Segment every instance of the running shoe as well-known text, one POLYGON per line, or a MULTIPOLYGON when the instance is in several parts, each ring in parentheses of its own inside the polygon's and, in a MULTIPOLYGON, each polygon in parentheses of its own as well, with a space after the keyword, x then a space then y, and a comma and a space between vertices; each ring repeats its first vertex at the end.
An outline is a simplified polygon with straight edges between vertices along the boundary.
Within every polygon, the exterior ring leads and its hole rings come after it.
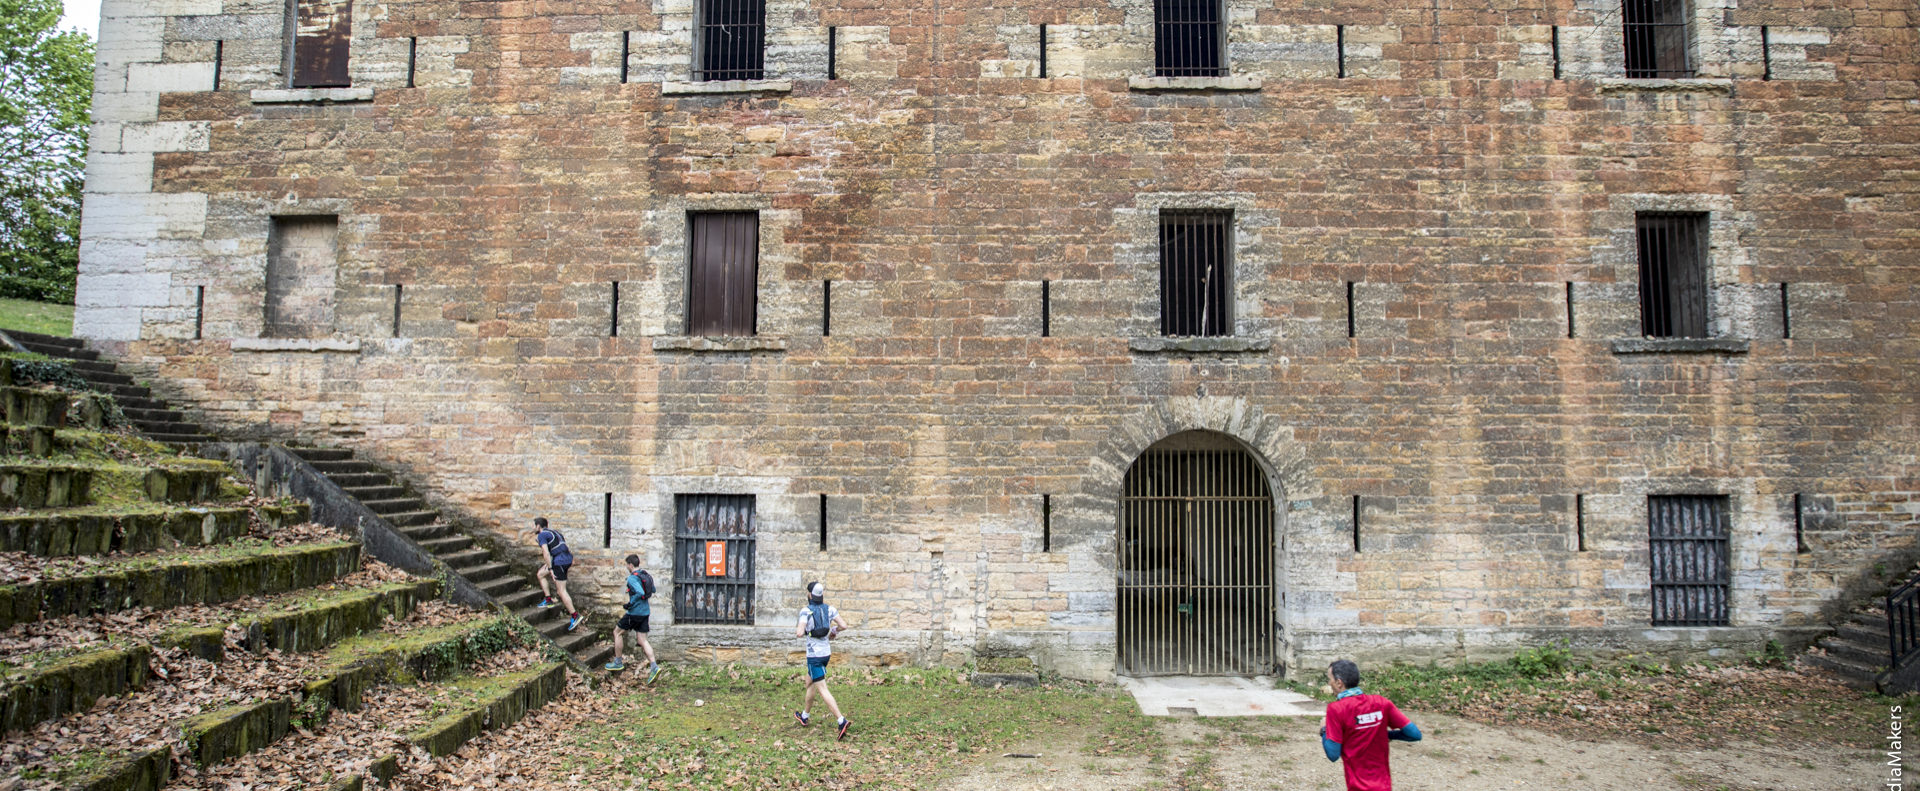
POLYGON ((650 672, 647 679, 647 683, 651 684, 660 675, 661 671, 660 665, 657 662, 652 664, 650 672))
POLYGON ((850 725, 850 720, 843 718, 839 720, 838 729, 838 739, 844 740, 848 732, 850 725))
POLYGON ((619 671, 624 669, 625 667, 623 659, 617 658, 603 665, 605 670, 612 671, 619 671))
POLYGON ((579 613, 574 613, 570 616, 566 631, 574 631, 580 623, 584 621, 584 616, 579 613))
POLYGON ((544 597, 536 606, 537 608, 542 609, 550 608, 556 605, 556 600, 551 597, 544 597))
POLYGON ((810 718, 808 714, 797 710, 794 714, 795 719, 803 726, 807 726, 810 725, 810 718))

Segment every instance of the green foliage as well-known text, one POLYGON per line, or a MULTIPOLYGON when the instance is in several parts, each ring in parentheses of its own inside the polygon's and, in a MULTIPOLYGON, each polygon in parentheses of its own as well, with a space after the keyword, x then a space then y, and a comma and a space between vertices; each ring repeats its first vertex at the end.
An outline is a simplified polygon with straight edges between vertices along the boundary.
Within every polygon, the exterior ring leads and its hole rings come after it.
POLYGON ((85 154, 91 103, 93 43, 84 33, 56 31, 62 11, 60 0, 0 0, 0 296, 69 303, 73 300, 85 154))
POLYGON ((1509 659, 1514 671, 1523 677, 1535 679, 1563 673, 1570 667, 1571 653, 1567 645, 1563 642, 1537 648, 1524 650, 1509 659))

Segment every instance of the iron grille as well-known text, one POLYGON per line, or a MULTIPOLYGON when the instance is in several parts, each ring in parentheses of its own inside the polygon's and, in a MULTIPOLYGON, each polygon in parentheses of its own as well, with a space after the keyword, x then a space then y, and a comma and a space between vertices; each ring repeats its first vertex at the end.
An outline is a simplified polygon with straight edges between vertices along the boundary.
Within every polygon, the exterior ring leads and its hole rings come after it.
POLYGON ((676 623, 752 624, 754 619, 754 546, 755 542, 754 497, 750 495, 677 495, 676 506, 674 619, 676 623), (716 543, 722 552, 716 565, 712 552, 716 543), (717 568, 722 574, 708 574, 717 568))
POLYGON ((689 261, 687 330, 689 335, 712 336, 748 336, 756 333, 758 222, 757 212, 697 212, 689 215, 689 261))
POLYGON ((1889 633, 1890 669, 1897 670, 1907 665, 1920 651, 1920 575, 1915 575, 1888 594, 1886 601, 1886 611, 1889 633))
POLYGON ((756 80, 764 78, 766 0, 702 0, 700 21, 697 27, 699 48, 694 75, 696 81, 733 80, 756 80))
POLYGON ((1690 78, 1695 75, 1690 60, 1689 10, 1687 0, 1622 0, 1626 71, 1628 78, 1690 78))
POLYGON ((1239 450, 1149 450, 1134 463, 1123 483, 1117 593, 1119 672, 1135 676, 1174 674, 1241 675, 1271 673, 1274 662, 1274 502, 1264 474, 1253 458, 1239 450))
POLYGON ((1223 54, 1222 0, 1155 0, 1155 59, 1156 75, 1164 77, 1202 77, 1225 76, 1227 72, 1223 54))
POLYGON ((1232 225, 1232 212, 1217 210, 1162 210, 1160 225, 1160 274, 1161 330, 1163 336, 1223 336, 1232 334, 1231 298, 1232 294, 1232 266, 1229 243, 1232 225))
POLYGON ((1730 592, 1728 498, 1724 496, 1649 496, 1650 570, 1652 593, 1652 626, 1724 626, 1730 624, 1729 603, 1730 592))
POLYGON ((350 87, 349 60, 351 34, 352 0, 298 0, 296 7, 295 31, 290 85, 295 88, 350 87))
POLYGON ((1650 337, 1704 338, 1708 336, 1707 240, 1707 215, 1700 213, 1641 213, 1636 216, 1643 335, 1650 337))

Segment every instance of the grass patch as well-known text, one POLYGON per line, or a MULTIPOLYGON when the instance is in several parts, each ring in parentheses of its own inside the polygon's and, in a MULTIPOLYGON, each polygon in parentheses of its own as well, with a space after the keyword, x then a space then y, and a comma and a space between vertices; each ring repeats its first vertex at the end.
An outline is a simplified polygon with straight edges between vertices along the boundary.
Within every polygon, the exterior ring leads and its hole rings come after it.
POLYGON ((1889 699, 1848 689, 1832 678, 1790 670, 1768 656, 1742 663, 1664 665, 1645 661, 1598 662, 1574 658, 1562 648, 1530 649, 1509 660, 1447 667, 1395 665, 1367 671, 1362 685, 1368 692, 1385 695, 1403 709, 1439 711, 1494 725, 1530 727, 1583 738, 1620 738, 1640 742, 1724 739, 1728 723, 1740 723, 1741 738, 1760 744, 1796 743, 1871 748, 1883 737, 1889 699))
POLYGON ((0 298, 0 330, 19 330, 57 336, 70 336, 72 332, 74 306, 69 304, 64 305, 11 298, 0 298))
POLYGON ((973 688, 960 673, 947 669, 842 670, 829 677, 834 694, 855 725, 846 741, 835 740, 831 715, 817 700, 814 706, 814 726, 802 728, 791 718, 804 690, 799 669, 676 666, 655 686, 622 691, 602 721, 573 729, 563 746, 565 770, 611 775, 642 787, 753 788, 821 787, 852 788, 922 787, 974 757, 999 750, 1021 739, 1087 728, 1115 741, 1137 742, 1154 730, 1125 695, 1109 687, 1056 685, 1033 690, 1001 690, 973 688))

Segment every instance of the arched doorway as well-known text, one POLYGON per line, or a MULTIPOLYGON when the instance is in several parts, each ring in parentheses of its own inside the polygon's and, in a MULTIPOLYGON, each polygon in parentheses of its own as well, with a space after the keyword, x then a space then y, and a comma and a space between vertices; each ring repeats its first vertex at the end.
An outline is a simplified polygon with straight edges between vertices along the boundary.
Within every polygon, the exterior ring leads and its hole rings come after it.
POLYGON ((1272 672, 1275 666, 1275 503, 1266 473, 1256 459, 1229 436, 1207 431, 1188 431, 1165 438, 1144 450, 1127 471, 1121 490, 1117 595, 1117 671, 1122 675, 1258 675, 1272 672))

